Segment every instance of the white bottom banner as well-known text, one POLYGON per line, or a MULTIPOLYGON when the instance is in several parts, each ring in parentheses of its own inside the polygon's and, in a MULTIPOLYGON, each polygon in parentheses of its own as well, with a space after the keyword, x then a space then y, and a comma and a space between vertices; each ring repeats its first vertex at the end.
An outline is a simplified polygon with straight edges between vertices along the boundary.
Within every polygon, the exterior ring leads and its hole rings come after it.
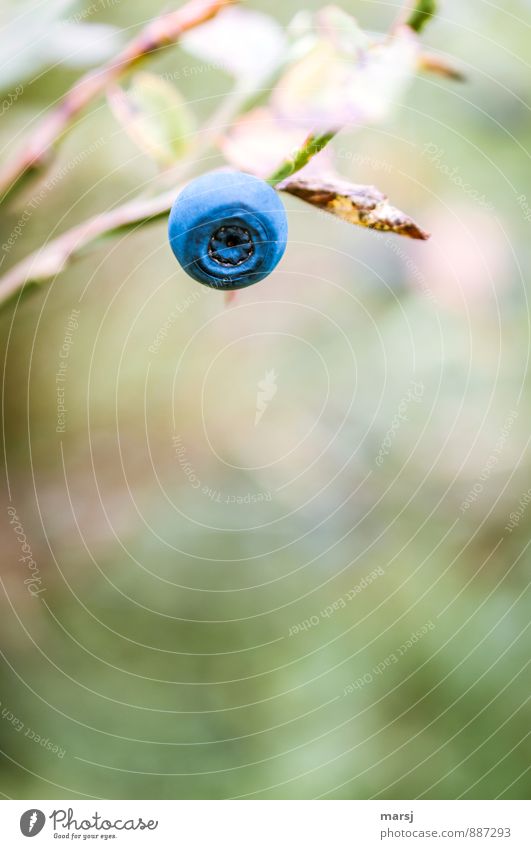
POLYGON ((250 801, 160 801, 156 800, 78 801, 9 801, 0 802, 1 847, 28 846, 28 839, 36 838, 35 847, 68 843, 125 846, 176 846, 205 848, 262 849, 297 847, 312 849, 334 846, 368 849, 378 846, 436 847, 487 846, 491 849, 527 849, 531 848, 530 803, 522 801, 250 801))

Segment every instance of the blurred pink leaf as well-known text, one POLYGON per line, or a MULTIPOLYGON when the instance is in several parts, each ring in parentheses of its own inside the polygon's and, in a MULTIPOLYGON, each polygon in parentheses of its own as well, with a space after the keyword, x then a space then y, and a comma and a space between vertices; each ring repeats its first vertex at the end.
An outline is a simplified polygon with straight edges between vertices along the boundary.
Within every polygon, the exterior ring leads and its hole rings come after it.
POLYGON ((424 231, 408 216, 398 209, 390 205, 387 197, 373 186, 352 184, 335 177, 304 177, 297 175, 278 184, 277 189, 299 197, 300 199, 336 216, 349 223, 381 231, 391 232, 414 239, 426 240, 430 235, 424 231))
POLYGON ((340 52, 347 56, 353 56, 360 55, 371 47, 371 38, 359 26, 356 19, 339 7, 330 5, 323 8, 316 13, 315 17, 314 26, 319 38, 328 40, 340 52))
MULTIPOLYGON (((278 166, 302 146, 308 134, 307 128, 298 126, 289 120, 281 119, 266 107, 259 107, 246 114, 235 123, 228 134, 221 139, 220 146, 227 160, 236 168, 266 178, 276 171, 278 166)), ((323 160, 329 162, 329 152, 323 151, 316 156, 305 169, 305 174, 312 168, 323 168, 323 160)))
MULTIPOLYGON (((464 303, 475 309, 479 306, 498 309, 497 300, 511 281, 510 260, 507 243, 502 229, 490 210, 478 202, 460 201, 454 193, 447 202, 451 206, 452 214, 446 209, 429 208, 428 212, 435 237, 413 257, 422 277, 438 302, 462 309, 464 303)), ((419 281, 412 277, 411 286, 419 281)))
POLYGON ((221 68, 242 82, 256 82, 271 73, 277 66, 283 57, 287 44, 283 30, 273 18, 261 12, 243 8, 229 7, 210 21, 186 34, 181 40, 181 46, 197 58, 221 68))
POLYGON ((393 107, 401 98, 418 67, 419 44, 415 34, 408 26, 399 27, 392 35, 377 42, 370 42, 368 38, 357 26, 353 18, 342 13, 333 17, 328 9, 328 16, 321 13, 319 36, 307 53, 287 70, 276 86, 272 98, 272 104, 278 114, 314 130, 354 124, 376 123, 387 119, 393 107))

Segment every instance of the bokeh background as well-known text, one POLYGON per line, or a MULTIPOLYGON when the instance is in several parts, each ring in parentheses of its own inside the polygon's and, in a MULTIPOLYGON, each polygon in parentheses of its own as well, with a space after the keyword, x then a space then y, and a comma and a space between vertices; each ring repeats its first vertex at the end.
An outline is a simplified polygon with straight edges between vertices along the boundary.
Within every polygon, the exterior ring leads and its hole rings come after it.
MULTIPOLYGON (((361 230, 286 196, 291 238, 284 260, 270 278, 238 295, 231 306, 184 275, 170 255, 164 221, 102 242, 47 285, 6 306, 1 314, 5 472, 2 477, 0 634, 1 644, 0 793, 11 798, 525 798, 530 790, 529 698, 530 450, 529 205, 529 67, 530 3, 446 0, 422 39, 437 54, 454 57, 468 78, 464 84, 420 74, 386 121, 343 131, 333 143, 336 167, 347 180, 375 184, 433 234, 427 244, 361 230), (41 592, 32 598, 8 507, 15 510, 37 565, 41 592), (64 430, 57 433, 57 374, 67 336, 64 430), (272 395, 257 423, 258 394, 272 395)), ((24 76, 24 92, 1 114, 1 156, 8 159, 35 117, 66 90, 84 68, 105 59, 104 36, 122 43, 166 4, 102 2, 86 22, 75 4, 37 4, 17 37, 28 44, 24 52, 4 38, 5 97, 24 76), (83 38, 46 39, 42 20, 55 17, 114 27, 83 38)), ((67 228, 146 189, 158 172, 101 99, 80 118, 62 145, 50 173, 63 174, 28 219, 2 270, 67 228)), ((151 58, 149 72, 171 76, 196 119, 195 146, 204 122, 230 90, 229 76, 173 45, 151 58)), ((351 0, 345 6, 367 30, 385 30, 398 12, 398 3, 351 0)), ((35 191, 35 184, 2 211, 0 243, 6 241, 35 191)), ((302 7, 293 0, 247 3, 285 26, 302 7)), ((19 14, 24 4, 3 1, 2 27, 19 14)), ((205 151, 198 172, 220 164, 220 152, 205 151)))

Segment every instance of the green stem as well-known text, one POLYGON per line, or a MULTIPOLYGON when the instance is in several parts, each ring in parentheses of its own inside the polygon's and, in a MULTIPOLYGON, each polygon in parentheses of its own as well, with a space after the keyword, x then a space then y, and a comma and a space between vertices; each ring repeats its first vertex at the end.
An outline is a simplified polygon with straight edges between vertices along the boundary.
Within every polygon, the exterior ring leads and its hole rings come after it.
POLYGON ((300 148, 294 152, 293 156, 285 160, 273 174, 268 178, 267 182, 274 186, 291 176, 295 173, 300 170, 318 153, 325 147, 336 134, 338 130, 333 130, 320 134, 310 134, 300 148))

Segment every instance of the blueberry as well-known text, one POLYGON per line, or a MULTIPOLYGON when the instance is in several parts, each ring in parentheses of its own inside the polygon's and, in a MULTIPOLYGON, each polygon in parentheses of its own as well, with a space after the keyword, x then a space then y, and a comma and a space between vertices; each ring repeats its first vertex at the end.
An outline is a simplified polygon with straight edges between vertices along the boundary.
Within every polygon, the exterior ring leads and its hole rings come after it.
POLYGON ((225 291, 246 287, 264 278, 272 272, 284 254, 287 238, 287 221, 284 207, 275 190, 265 182, 251 175, 236 171, 225 169, 201 176, 187 185, 174 202, 169 216, 169 238, 171 247, 178 261, 188 274, 202 284, 225 291))

